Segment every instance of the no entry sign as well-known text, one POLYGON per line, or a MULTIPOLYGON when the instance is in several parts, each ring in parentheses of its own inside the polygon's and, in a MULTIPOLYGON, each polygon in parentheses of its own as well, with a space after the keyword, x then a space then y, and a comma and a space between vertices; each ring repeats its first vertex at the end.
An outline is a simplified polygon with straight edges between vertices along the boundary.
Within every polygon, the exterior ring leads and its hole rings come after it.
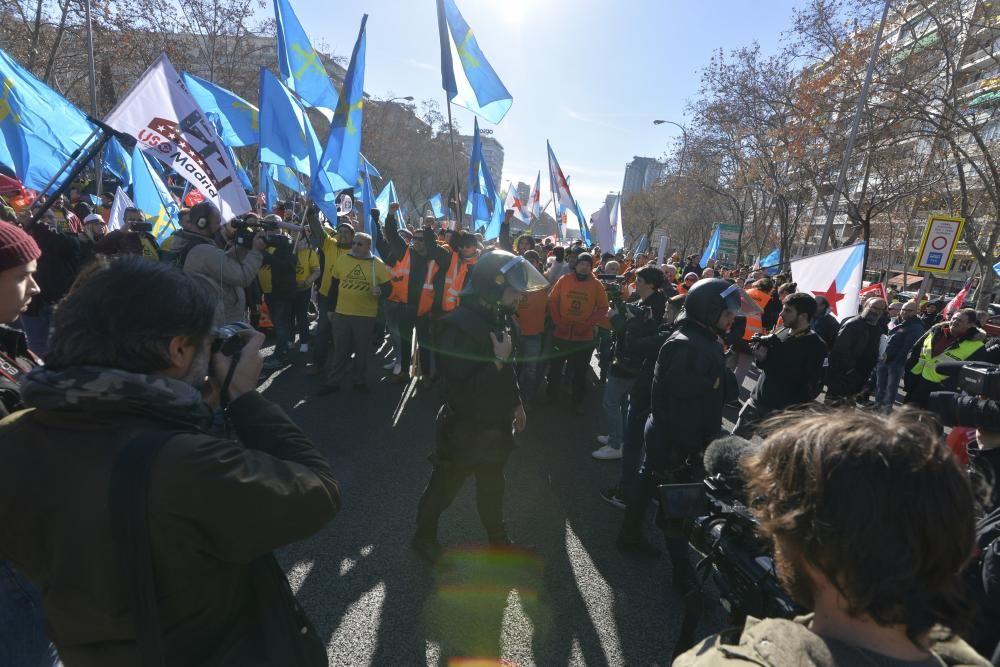
POLYGON ((917 254, 914 271, 927 271, 941 273, 948 272, 956 245, 960 239, 965 220, 959 217, 950 217, 931 214, 928 219, 917 254))

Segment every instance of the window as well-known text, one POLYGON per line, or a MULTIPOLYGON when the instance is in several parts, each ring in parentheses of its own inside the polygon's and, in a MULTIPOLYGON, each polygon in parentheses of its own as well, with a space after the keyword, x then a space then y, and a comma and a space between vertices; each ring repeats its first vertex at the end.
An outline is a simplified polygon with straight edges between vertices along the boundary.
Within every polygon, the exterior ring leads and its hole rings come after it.
POLYGON ((958 271, 962 273, 970 272, 972 269, 974 260, 971 258, 966 258, 961 260, 959 266, 958 271))

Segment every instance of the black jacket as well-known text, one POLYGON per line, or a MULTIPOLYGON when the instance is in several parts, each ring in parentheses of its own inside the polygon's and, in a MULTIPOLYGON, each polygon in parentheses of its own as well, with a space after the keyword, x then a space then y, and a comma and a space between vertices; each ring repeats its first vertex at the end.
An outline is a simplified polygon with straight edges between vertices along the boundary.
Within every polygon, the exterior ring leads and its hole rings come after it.
POLYGON ((819 335, 826 345, 828 350, 832 349, 841 323, 828 311, 822 315, 815 318, 812 324, 813 331, 819 335))
POLYGON ((796 405, 807 403, 815 399, 822 389, 823 363, 827 355, 826 345, 814 331, 808 330, 802 334, 793 335, 786 329, 776 335, 778 341, 768 347, 766 360, 756 362, 763 372, 752 392, 751 401, 769 411, 781 410, 796 405))
POLYGON ((80 241, 76 236, 63 233, 44 222, 39 222, 27 230, 36 242, 42 253, 37 263, 35 278, 41 292, 33 298, 26 311, 26 315, 37 315, 46 306, 55 304, 64 296, 75 279, 80 269, 80 241))
POLYGON ((28 349, 26 339, 22 331, 0 325, 0 419, 11 413, 23 408, 19 387, 20 379, 29 371, 37 365, 33 356, 28 349))
POLYGON ((681 320, 677 329, 662 346, 658 355, 652 384, 651 409, 655 437, 646 439, 646 459, 652 468, 666 469, 680 466, 685 459, 691 461, 700 458, 706 446, 722 432, 722 412, 724 403, 737 397, 735 376, 726 366, 722 347, 717 336, 710 329, 692 320, 681 320))
MULTIPOLYGON (((430 241, 434 234, 430 234, 424 243, 428 254, 422 255, 410 250, 410 270, 407 294, 407 303, 415 308, 419 305, 420 294, 426 279, 427 268, 431 260, 437 260, 439 269, 436 279, 443 279, 450 257, 449 250, 439 245, 434 241, 430 241)), ((385 239, 389 254, 383 253, 383 258, 388 266, 392 266, 403 260, 408 249, 407 245, 400 235, 398 221, 394 214, 390 213, 386 218, 385 229, 385 239)), ((424 230, 420 229, 415 234, 425 234, 424 230)))
POLYGON ((512 335, 509 318, 500 319, 484 304, 474 297, 463 297, 458 307, 441 319, 438 359, 444 401, 438 415, 438 443, 437 458, 463 465, 501 463, 513 446, 512 425, 514 409, 522 403, 513 364, 507 363, 497 368, 490 333, 503 331, 506 336, 512 335))
POLYGON ((610 319, 614 334, 613 359, 608 373, 615 377, 637 377, 645 359, 642 348, 635 349, 636 343, 654 334, 662 322, 666 306, 666 297, 661 291, 657 290, 644 300, 631 303, 614 310, 610 319), (642 308, 641 314, 634 314, 635 307, 642 308))
POLYGON ((877 363, 881 332, 879 324, 871 325, 859 316, 846 319, 841 325, 832 349, 829 354, 829 365, 827 381, 828 393, 833 396, 847 396, 859 391, 877 363))
POLYGON ((297 291, 295 272, 297 259, 293 243, 288 237, 276 236, 269 242, 273 246, 263 253, 263 264, 271 268, 271 293, 275 298, 284 299, 292 299, 297 291))

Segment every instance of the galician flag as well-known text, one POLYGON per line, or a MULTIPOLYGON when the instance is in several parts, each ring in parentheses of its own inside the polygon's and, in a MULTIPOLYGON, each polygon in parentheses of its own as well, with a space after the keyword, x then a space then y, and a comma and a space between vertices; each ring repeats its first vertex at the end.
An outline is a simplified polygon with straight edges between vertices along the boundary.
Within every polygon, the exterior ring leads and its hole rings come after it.
POLYGON ((536 178, 536 182, 530 192, 527 204, 528 211, 530 218, 535 219, 541 215, 542 211, 540 203, 540 170, 536 178))
POLYGON ((613 234, 613 246, 604 249, 606 251, 616 252, 624 249, 625 244, 624 233, 621 214, 621 195, 619 194, 615 201, 610 213, 610 223, 613 234))
POLYGON ((169 166, 219 209, 225 222, 252 209, 236 170, 213 124, 199 107, 165 54, 161 54, 103 121, 112 128, 136 137, 144 153, 169 166))
POLYGON ((573 210, 575 207, 575 201, 571 194, 567 178, 561 168, 548 141, 547 140, 548 160, 554 199, 557 205, 556 210, 561 212, 564 209, 573 210))
POLYGON ((791 270, 800 291, 824 297, 830 305, 830 312, 839 320, 858 314, 859 296, 862 284, 862 266, 865 248, 864 242, 790 262, 791 270))
POLYGON ((134 204, 121 187, 117 187, 111 209, 109 214, 108 225, 109 231, 123 229, 124 225, 124 212, 126 208, 134 207, 134 204))
POLYGON ((526 223, 528 219, 521 201, 517 196, 516 191, 512 182, 507 191, 506 198, 502 208, 506 211, 512 209, 514 218, 526 223))

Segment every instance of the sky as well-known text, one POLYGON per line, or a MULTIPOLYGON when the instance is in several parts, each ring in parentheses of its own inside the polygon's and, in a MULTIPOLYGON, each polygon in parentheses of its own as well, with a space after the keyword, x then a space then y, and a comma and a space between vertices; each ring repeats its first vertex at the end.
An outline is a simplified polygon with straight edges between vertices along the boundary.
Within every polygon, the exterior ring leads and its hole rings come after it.
MULTIPOLYGON (((496 127, 480 119, 480 128, 491 128, 505 150, 501 189, 510 181, 531 183, 542 169, 542 203, 549 198, 546 157, 548 139, 586 216, 599 209, 609 191, 620 191, 626 163, 634 156, 660 157, 682 132, 670 124, 652 125, 654 118, 684 123, 685 104, 697 96, 701 70, 719 48, 732 49, 758 41, 766 53, 776 50, 781 33, 791 27, 792 9, 802 0, 455 0, 485 55, 513 97, 513 107, 496 127)), ((435 0, 290 0, 315 47, 349 58, 363 13, 369 13, 365 92, 380 98, 412 95, 418 100, 429 98, 444 104, 435 0)), ((455 106, 452 113, 464 133, 471 132, 474 114, 455 106)), ((392 165, 376 165, 385 173, 391 178, 392 165)))

